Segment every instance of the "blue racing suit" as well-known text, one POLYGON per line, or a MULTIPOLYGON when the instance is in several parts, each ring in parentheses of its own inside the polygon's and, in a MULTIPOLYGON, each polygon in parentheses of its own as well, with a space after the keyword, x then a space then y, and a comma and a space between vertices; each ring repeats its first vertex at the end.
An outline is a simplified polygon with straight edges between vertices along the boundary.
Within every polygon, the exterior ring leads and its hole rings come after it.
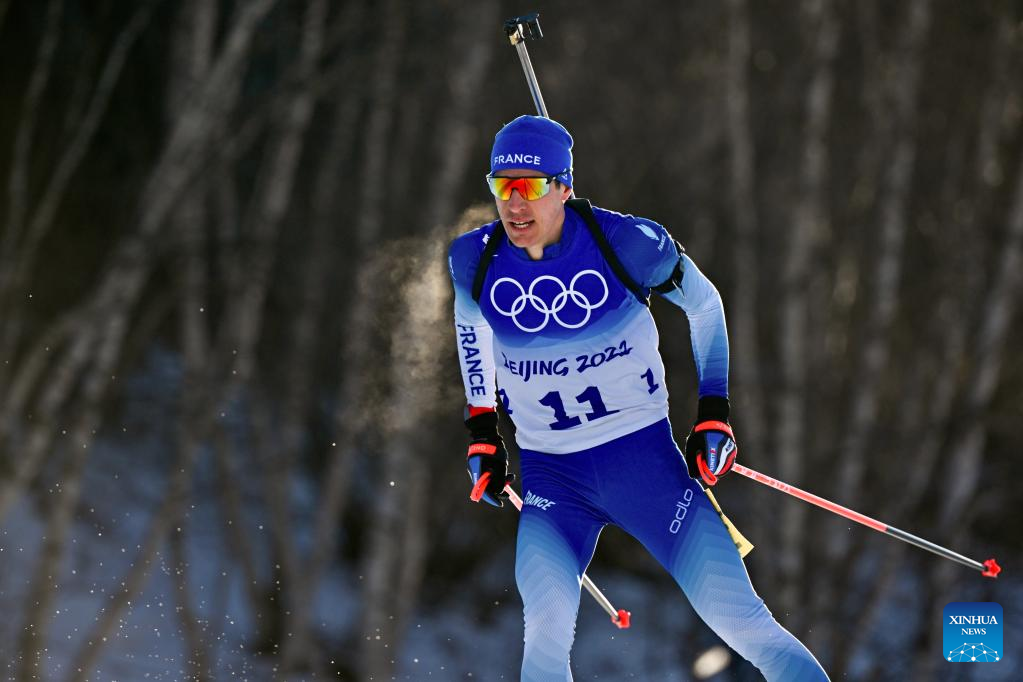
MULTIPOLYGON (((460 362, 469 405, 494 407, 499 399, 515 425, 520 452, 524 506, 519 525, 516 558, 516 580, 524 605, 525 630, 522 681, 571 681, 569 659, 579 601, 581 578, 593 554, 599 533, 606 524, 615 524, 639 540, 676 580, 702 619, 727 643, 771 680, 827 680, 827 676, 809 651, 775 620, 753 589, 735 545, 700 485, 689 476, 667 420, 667 395, 656 327, 648 309, 615 275, 578 214, 567 208, 561 237, 536 262, 504 237, 489 265, 478 305, 471 296, 479 258, 497 223, 491 223, 458 237, 450 247, 449 264, 455 292, 455 320, 460 362)), ((664 283, 681 265, 681 285, 664 295, 687 313, 701 394, 727 397, 728 347, 723 309, 718 292, 687 255, 679 254, 666 230, 655 222, 593 207, 595 217, 629 275, 644 288, 664 283)))

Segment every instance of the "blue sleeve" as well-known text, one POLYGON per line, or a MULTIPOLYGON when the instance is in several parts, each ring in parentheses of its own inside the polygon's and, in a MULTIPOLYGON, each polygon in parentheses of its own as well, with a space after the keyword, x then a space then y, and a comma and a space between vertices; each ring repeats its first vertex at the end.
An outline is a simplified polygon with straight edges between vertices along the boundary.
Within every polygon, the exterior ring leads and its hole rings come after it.
POLYGON ((689 320, 692 347, 699 383, 699 395, 728 396, 729 349, 723 305, 719 292, 686 254, 679 254, 670 235, 664 227, 648 219, 602 211, 609 241, 627 271, 643 287, 652 287, 664 283, 671 277, 676 265, 680 265, 683 275, 681 285, 664 294, 665 298, 682 309, 689 320))
POLYGON ((692 347, 699 380, 699 395, 728 396, 729 348, 723 304, 719 293, 711 282, 684 252, 681 256, 684 275, 681 286, 663 295, 666 299, 683 309, 689 321, 692 347))
POLYGON ((448 259, 449 270, 455 294, 456 312, 461 312, 466 317, 476 317, 479 313, 478 306, 472 298, 472 290, 479 260, 485 246, 484 235, 482 228, 461 235, 454 240, 449 248, 448 259))
POLYGON ((448 263, 454 290, 454 319, 460 366, 467 403, 474 406, 493 408, 496 404, 496 381, 492 331, 472 297, 472 289, 480 257, 489 234, 484 227, 456 237, 449 250, 448 263))

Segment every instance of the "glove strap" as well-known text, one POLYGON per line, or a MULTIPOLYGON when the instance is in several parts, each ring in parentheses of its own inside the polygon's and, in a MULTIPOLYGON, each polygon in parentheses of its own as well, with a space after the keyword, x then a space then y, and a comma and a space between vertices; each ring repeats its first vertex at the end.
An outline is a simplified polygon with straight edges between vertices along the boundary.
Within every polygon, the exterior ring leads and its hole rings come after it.
POLYGON ((710 470, 706 464, 701 452, 697 457, 697 462, 698 470, 701 476, 707 484, 712 486, 715 485, 718 479, 710 470))
POLYGON ((479 479, 472 489, 470 496, 470 500, 474 502, 479 502, 485 492, 491 476, 490 472, 485 472, 479 479))
POLYGON ((696 433, 711 430, 719 431, 724 433, 734 440, 734 436, 730 426, 727 422, 710 420, 701 422, 694 427, 693 432, 696 433))
POLYGON ((474 455, 486 454, 484 455, 494 455, 497 451, 496 445, 485 443, 472 443, 468 448, 467 457, 471 457, 474 455))

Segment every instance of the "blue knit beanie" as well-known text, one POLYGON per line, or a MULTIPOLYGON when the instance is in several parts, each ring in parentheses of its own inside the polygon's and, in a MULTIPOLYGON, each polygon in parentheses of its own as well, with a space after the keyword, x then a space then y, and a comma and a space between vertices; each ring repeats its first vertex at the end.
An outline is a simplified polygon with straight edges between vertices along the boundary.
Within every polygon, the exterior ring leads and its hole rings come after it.
POLYGON ((491 156, 491 173, 508 169, 534 169, 545 175, 554 176, 566 186, 572 187, 572 137, 562 125, 550 119, 537 116, 523 115, 504 126, 496 135, 491 156))

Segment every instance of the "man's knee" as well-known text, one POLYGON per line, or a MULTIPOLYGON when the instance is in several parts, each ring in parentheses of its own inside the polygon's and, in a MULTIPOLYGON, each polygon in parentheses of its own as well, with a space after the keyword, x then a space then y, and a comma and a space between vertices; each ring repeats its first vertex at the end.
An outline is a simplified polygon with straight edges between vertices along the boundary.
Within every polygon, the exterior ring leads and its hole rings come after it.
POLYGON ((545 621, 570 619, 574 620, 578 607, 580 592, 579 573, 562 557, 527 549, 519 552, 516 562, 516 584, 523 601, 527 623, 532 619, 545 621))
POLYGON ((527 640, 531 633, 538 634, 544 631, 573 630, 580 600, 580 578, 577 560, 566 544, 546 542, 531 542, 526 538, 522 538, 517 549, 516 564, 516 583, 523 602, 527 640))

